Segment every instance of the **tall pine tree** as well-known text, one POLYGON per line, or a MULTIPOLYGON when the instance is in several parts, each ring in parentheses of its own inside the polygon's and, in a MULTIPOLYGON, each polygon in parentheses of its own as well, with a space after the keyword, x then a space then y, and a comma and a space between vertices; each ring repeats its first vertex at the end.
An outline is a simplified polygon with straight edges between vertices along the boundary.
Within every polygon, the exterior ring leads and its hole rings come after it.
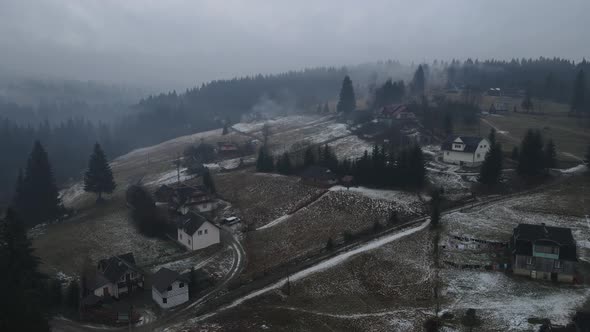
POLYGON ((546 169, 555 168, 557 163, 556 158, 556 148, 554 143, 552 139, 550 139, 546 144, 543 152, 544 154, 544 168, 546 169))
POLYGON ((342 112, 347 113, 355 110, 356 106, 356 100, 352 82, 349 76, 345 76, 343 80, 341 89, 337 106, 337 112, 342 112))
POLYGON ((24 175, 21 180, 17 180, 17 186, 14 201, 17 212, 28 224, 33 225, 57 218, 61 214, 62 210, 55 180, 47 154, 40 142, 36 141, 27 163, 24 175))
POLYGON ((116 187, 112 171, 104 153, 100 145, 96 142, 93 152, 90 157, 87 170, 84 177, 84 190, 87 192, 92 192, 97 194, 97 201, 102 200, 102 193, 112 193, 116 187))
POLYGON ((214 181, 212 176, 208 168, 205 168, 203 175, 203 184, 207 190, 209 190, 210 193, 215 194, 216 193, 216 189, 214 181))
POLYGON ((537 176, 543 171, 545 162, 545 157, 543 149, 543 141, 540 131, 529 129, 522 141, 520 151, 519 160, 517 168, 517 173, 522 176, 537 176))
POLYGON ((414 75, 412 83, 412 89, 415 95, 424 95, 426 82, 425 79, 425 75, 424 70, 422 65, 419 65, 414 75))
POLYGON ((571 104, 571 108, 574 113, 580 114, 586 111, 588 101, 586 99, 586 81, 585 72, 581 69, 576 76, 574 83, 573 91, 573 95, 571 104))
POLYGON ((27 237, 25 227, 12 209, 8 209, 4 218, 0 222, 0 272, 0 293, 0 331, 51 331, 48 322, 49 315, 47 305, 46 292, 44 292, 45 276, 39 272, 39 259, 33 255, 33 249, 30 241, 27 237))
POLYGON ((485 157, 484 161, 481 167, 479 176, 478 177, 479 182, 486 185, 490 187, 498 183, 501 175, 502 167, 502 152, 501 145, 495 142, 487 153, 485 157))

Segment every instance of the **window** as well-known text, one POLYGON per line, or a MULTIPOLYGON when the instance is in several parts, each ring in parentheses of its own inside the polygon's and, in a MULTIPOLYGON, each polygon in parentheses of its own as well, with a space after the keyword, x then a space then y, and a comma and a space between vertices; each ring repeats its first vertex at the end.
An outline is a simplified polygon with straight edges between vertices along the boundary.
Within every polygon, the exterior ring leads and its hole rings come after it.
POLYGON ((184 283, 179 283, 179 288, 183 288, 184 287, 184 283))
POLYGON ((446 155, 448 156, 450 154, 447 150, 446 155))
POLYGON ((534 258, 532 257, 527 257, 526 264, 529 265, 533 265, 534 263, 534 258))
POLYGON ((204 231, 204 234, 208 234, 208 230, 206 228, 204 231))
POLYGON ((560 261, 559 260, 555 260, 554 263, 554 268, 559 269, 563 266, 562 265, 560 261))
POLYGON ((165 303, 167 303, 167 298, 162 298, 162 302, 165 303))
POLYGON ((172 285, 171 285, 167 287, 167 291, 171 291, 172 289, 172 285))
POLYGON ((202 235, 202 231, 200 229, 198 232, 198 235, 202 235))
POLYGON ((461 149, 462 147, 462 145, 460 144, 454 144, 453 147, 455 149, 461 149))
POLYGON ((478 152, 477 157, 478 158, 480 158, 480 154, 478 152))
POLYGON ((191 244, 191 240, 189 238, 188 240, 188 244, 190 245, 191 244))

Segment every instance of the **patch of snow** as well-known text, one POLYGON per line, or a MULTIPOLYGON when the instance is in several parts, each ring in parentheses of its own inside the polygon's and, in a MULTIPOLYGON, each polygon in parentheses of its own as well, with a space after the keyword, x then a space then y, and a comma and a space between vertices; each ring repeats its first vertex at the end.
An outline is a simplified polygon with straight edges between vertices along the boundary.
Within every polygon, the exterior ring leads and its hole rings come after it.
POLYGON ((334 186, 329 189, 331 191, 343 191, 357 193, 372 199, 384 200, 394 202, 402 207, 406 211, 414 212, 415 205, 420 202, 418 197, 414 194, 402 191, 394 190, 373 189, 364 187, 351 187, 348 190, 346 187, 338 185, 339 186, 334 186))
POLYGON ((588 171, 588 167, 586 165, 582 164, 579 165, 568 169, 560 169, 559 171, 563 174, 580 174, 584 173, 588 171))
MULTIPOLYGON (((422 230, 428 226, 429 220, 416 227, 412 228, 374 240, 349 251, 340 254, 294 274, 289 277, 290 283, 307 277, 313 274, 320 272, 338 265, 346 261, 352 257, 367 251, 373 250, 394 241, 422 230)), ((221 311, 233 308, 248 300, 259 296, 273 290, 283 287, 287 283, 287 278, 285 278, 265 288, 253 292, 233 301, 233 302, 211 313, 189 320, 189 323, 196 323, 213 316, 221 311)))
POLYGON ((178 177, 178 173, 176 169, 162 173, 158 177, 158 178, 145 184, 148 185, 158 186, 161 185, 167 185, 175 183, 179 180, 182 182, 191 179, 197 175, 193 174, 187 174, 187 168, 180 168, 180 177, 178 177))
POLYGON ((371 151, 372 145, 368 142, 362 139, 355 135, 351 135, 340 139, 338 139, 328 144, 332 149, 336 155, 340 159, 354 159, 362 157, 365 151, 371 151))
POLYGON ((85 194, 84 187, 82 182, 79 182, 59 192, 59 196, 65 206, 71 205, 76 201, 82 196, 85 194))
POLYGON ((283 222, 291 216, 287 214, 280 217, 261 227, 260 227, 256 230, 260 230, 268 228, 275 226, 280 223, 283 222))

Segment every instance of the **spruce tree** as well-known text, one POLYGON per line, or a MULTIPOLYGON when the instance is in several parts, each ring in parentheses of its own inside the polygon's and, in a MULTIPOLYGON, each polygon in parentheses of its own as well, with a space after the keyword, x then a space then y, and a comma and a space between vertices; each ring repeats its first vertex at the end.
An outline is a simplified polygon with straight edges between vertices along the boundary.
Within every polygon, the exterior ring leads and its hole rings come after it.
POLYGON ((215 194, 216 192, 216 188, 211 174, 208 168, 205 168, 205 170, 203 174, 203 184, 207 190, 209 190, 210 193, 215 194))
POLYGON ((585 72, 581 69, 576 76, 574 83, 572 101, 571 106, 571 110, 576 113, 580 114, 586 110, 587 105, 588 101, 586 99, 586 83, 585 72))
POLYGON ((556 160, 556 150, 555 145, 552 139, 550 139, 546 144, 544 150, 544 168, 546 169, 555 168, 557 163, 556 160))
POLYGON ((355 110, 356 106, 356 101, 353 87, 352 82, 349 76, 345 76, 343 80, 338 102, 337 107, 337 111, 347 113, 355 110))
POLYGON ((426 174, 425 163, 423 153, 421 148, 417 144, 410 149, 409 155, 409 166, 411 186, 419 188, 422 187, 425 182, 426 174))
POLYGON ((501 175, 502 169, 502 150, 500 144, 497 143, 492 145, 490 149, 487 153, 485 157, 484 161, 481 167, 480 172, 478 179, 479 182, 486 185, 490 187, 498 183, 501 175))
POLYGON ((224 124, 222 132, 222 135, 227 135, 229 132, 229 128, 228 130, 229 124, 227 122, 225 123, 224 124))
POLYGON ((256 168, 257 172, 264 172, 265 170, 265 162, 266 158, 265 155, 266 153, 264 148, 261 148, 259 151, 256 164, 256 168))
POLYGON ((112 193, 116 187, 111 168, 102 149, 98 143, 96 143, 93 152, 89 158, 88 167, 84 177, 84 190, 87 192, 92 192, 97 194, 97 201, 102 200, 102 193, 112 193))
POLYGON ((17 212, 28 224, 33 225, 54 219, 60 215, 62 211, 58 192, 51 166, 46 152, 40 142, 36 141, 27 163, 24 175, 21 180, 17 180, 17 191, 14 198, 15 205, 17 212))
POLYGON ((292 166, 288 152, 284 152, 279 158, 277 162, 277 167, 276 167, 278 172, 285 175, 290 175, 292 172, 292 166))
POLYGON ((529 129, 525 135, 521 144, 519 160, 517 168, 517 173, 522 176, 536 176, 540 174, 544 168, 544 163, 543 140, 540 131, 529 129))
POLYGON ((309 147, 305 150, 304 155, 304 167, 308 167, 316 164, 316 160, 312 147, 309 147))
POLYGON ((46 277, 39 272, 39 259, 33 255, 33 249, 30 241, 27 237, 24 225, 13 210, 9 208, 4 219, 0 220, 0 272, 0 293, 0 331, 50 331, 48 320, 47 294, 43 288, 46 277))
POLYGON ((414 75, 412 83, 413 92, 417 95, 424 95, 426 82, 425 81, 425 77, 424 70, 422 65, 419 65, 414 75))
POLYGON ((491 128, 488 138, 488 139, 490 143, 490 147, 496 144, 496 132, 495 128, 491 128))

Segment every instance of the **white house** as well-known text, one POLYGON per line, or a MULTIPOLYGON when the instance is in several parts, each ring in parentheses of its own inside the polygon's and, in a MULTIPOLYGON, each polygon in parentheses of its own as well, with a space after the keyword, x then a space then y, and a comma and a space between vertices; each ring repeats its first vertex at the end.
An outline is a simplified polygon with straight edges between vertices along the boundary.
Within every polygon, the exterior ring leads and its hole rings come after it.
POLYGON ((220 231, 218 227, 201 216, 195 213, 190 212, 184 216, 177 230, 177 239, 179 242, 190 250, 198 250, 216 244, 220 242, 220 231))
POLYGON ((479 137, 461 136, 453 137, 443 143, 441 149, 443 153, 443 161, 446 163, 469 166, 478 166, 484 161, 486 154, 490 148, 490 144, 487 139, 479 137))
POLYGON ((174 271, 162 267, 152 278, 152 299, 162 308, 170 308, 186 302, 189 300, 189 287, 187 278, 174 271))
POLYGON ((92 289, 94 295, 101 297, 113 297, 118 298, 124 294, 133 292, 136 288, 143 288, 144 282, 144 277, 141 271, 135 265, 135 260, 132 253, 125 254, 111 257, 107 259, 100 260, 98 264, 98 270, 93 280, 89 283, 88 287, 92 289))

